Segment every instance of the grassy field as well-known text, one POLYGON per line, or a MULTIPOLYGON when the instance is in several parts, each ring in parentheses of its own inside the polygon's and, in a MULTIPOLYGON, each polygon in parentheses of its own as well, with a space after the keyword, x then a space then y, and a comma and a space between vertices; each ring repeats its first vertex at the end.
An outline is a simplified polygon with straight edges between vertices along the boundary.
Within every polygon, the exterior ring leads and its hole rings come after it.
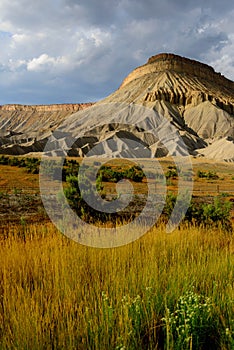
MULTIPOLYGON (((234 350, 234 234, 215 229, 182 226, 168 235, 163 224, 154 227, 142 238, 132 243, 119 248, 105 249, 92 248, 78 244, 65 237, 48 221, 40 201, 38 175, 26 173, 25 169, 12 166, 0 165, 0 337, 0 350, 11 349, 39 350, 43 349, 114 350, 139 350, 143 349, 188 350, 211 349, 234 350)), ((194 194, 200 201, 223 193, 225 200, 232 201, 234 197, 234 164, 208 162, 200 159, 193 161, 194 183, 194 194), (196 177, 198 169, 205 172, 215 171, 219 178, 210 180, 196 177)), ((168 189, 176 192, 177 179, 170 179, 167 184, 168 189)), ((104 183, 106 190, 115 194, 115 183, 104 183)), ((162 159, 162 168, 165 173, 172 162, 162 159)), ((136 184, 136 190, 140 193, 144 192, 145 182, 136 184)), ((126 235, 132 234, 126 230, 126 235)))
POLYGON ((97 249, 79 245, 61 235, 51 223, 42 225, 38 224, 31 225, 11 226, 5 229, 1 239, 0 270, 0 349, 124 349, 234 349, 234 302, 233 281, 234 247, 233 236, 219 231, 210 231, 194 228, 177 230, 170 234, 166 234, 163 227, 154 228, 141 239, 131 244, 116 249, 97 249))
MULTIPOLYGON (((39 176, 35 174, 28 173, 26 169, 15 166, 4 165, 0 165, 0 226, 7 222, 20 222, 22 218, 28 222, 33 221, 47 220, 42 203, 40 203, 39 176), (17 195, 19 204, 17 207, 17 199, 17 195)), ((234 200, 234 164, 230 163, 209 161, 201 158, 197 159, 192 159, 193 173, 193 195, 206 201, 207 197, 213 197, 221 194, 225 194, 226 200, 234 200), (218 174, 218 179, 212 180, 203 179, 196 177, 199 170, 207 172, 214 171, 218 174)), ((116 195, 116 184, 108 182, 103 183, 106 194, 116 195)), ((142 183, 134 183, 134 190, 138 193, 146 193, 147 189, 145 180, 142 183)), ((177 192, 177 179, 170 179, 167 184, 167 190, 173 192, 177 192)), ((109 163, 114 168, 128 167, 128 160, 124 164, 122 158, 109 163)), ((169 167, 174 163, 170 160, 164 158, 159 160, 165 174, 169 167)), ((233 223, 234 221, 234 205, 232 211, 233 223)), ((76 160, 81 161, 76 158, 76 160)))

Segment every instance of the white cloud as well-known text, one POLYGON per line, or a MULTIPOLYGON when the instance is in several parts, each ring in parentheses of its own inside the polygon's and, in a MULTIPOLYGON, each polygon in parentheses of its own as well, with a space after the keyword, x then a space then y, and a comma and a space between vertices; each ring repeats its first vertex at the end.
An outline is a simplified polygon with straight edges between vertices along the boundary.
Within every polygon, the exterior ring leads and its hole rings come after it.
POLYGON ((13 42, 17 43, 21 43, 24 42, 30 38, 29 35, 23 34, 16 34, 18 33, 14 34, 13 33, 12 38, 13 42))
POLYGON ((23 104, 27 95, 27 102, 34 101, 44 103, 82 101, 102 98, 117 88, 120 84, 122 79, 135 67, 146 62, 148 57, 163 51, 173 52, 203 61, 214 66, 230 78, 234 79, 233 62, 234 49, 233 44, 234 27, 233 22, 233 4, 228 0, 223 0, 222 4, 217 0, 198 1, 186 0, 175 1, 171 0, 102 0, 98 2, 94 0, 87 0, 82 2, 78 0, 39 0, 16 0, 12 1, 1 0, 0 5, 1 20, 0 25, 0 62, 0 80, 1 96, 0 104, 14 102, 14 98, 21 99, 23 104))
POLYGON ((211 51, 207 54, 206 59, 209 63, 210 65, 214 67, 216 71, 220 72, 226 76, 228 78, 234 80, 234 63, 233 59, 234 55, 234 34, 232 34, 228 36, 229 41, 228 45, 223 47, 219 52, 218 56, 216 51, 211 51))
POLYGON ((52 68, 61 66, 66 65, 66 58, 64 57, 51 57, 46 54, 43 54, 36 58, 34 58, 27 63, 27 67, 28 71, 34 71, 39 72, 39 71, 43 72, 44 71, 52 68))

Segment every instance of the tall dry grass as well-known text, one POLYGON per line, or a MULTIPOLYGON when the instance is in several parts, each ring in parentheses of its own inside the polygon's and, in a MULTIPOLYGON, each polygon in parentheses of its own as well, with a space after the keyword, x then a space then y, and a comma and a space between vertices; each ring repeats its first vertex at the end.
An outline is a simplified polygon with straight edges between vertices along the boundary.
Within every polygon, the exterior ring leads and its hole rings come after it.
POLYGON ((166 235, 163 226, 154 228, 140 240, 120 248, 108 249, 97 249, 79 245, 63 236, 50 224, 33 225, 28 226, 23 223, 19 227, 9 226, 2 235, 0 259, 0 349, 101 349, 171 349, 234 349, 233 278, 234 246, 232 236, 221 232, 194 228, 185 228, 166 235))

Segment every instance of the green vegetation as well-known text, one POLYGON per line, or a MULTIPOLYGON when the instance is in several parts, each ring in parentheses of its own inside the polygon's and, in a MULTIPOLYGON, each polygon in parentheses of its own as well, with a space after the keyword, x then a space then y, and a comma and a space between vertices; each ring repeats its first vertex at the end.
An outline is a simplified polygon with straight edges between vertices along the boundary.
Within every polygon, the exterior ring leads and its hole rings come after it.
MULTIPOLYGON (((115 170, 110 166, 102 166, 99 171, 99 175, 102 176, 102 180, 108 182, 117 182, 125 178, 131 180, 135 182, 141 182, 144 177, 144 173, 140 167, 135 165, 124 170, 119 169, 115 170)), ((59 179, 58 175, 62 166, 62 175, 63 173, 62 180, 66 182, 66 177, 70 175, 77 176, 79 171, 79 163, 75 160, 69 160, 65 159, 63 165, 60 160, 49 159, 47 160, 43 160, 43 170, 44 174, 51 176, 55 179, 59 179)), ((26 168, 28 173, 38 174, 41 160, 37 158, 0 156, 0 164, 13 166, 24 167, 26 168)), ((99 162, 94 162, 96 167, 101 164, 99 162)))
MULTIPOLYGON (((116 216, 115 214, 109 215, 103 214, 100 206, 100 212, 90 208, 82 198, 78 184, 79 163, 75 159, 69 160, 65 159, 63 164, 61 160, 49 159, 43 161, 43 173, 53 179, 58 181, 62 176, 62 181, 66 182, 64 189, 65 195, 71 207, 76 211, 78 215, 90 222, 99 221, 104 222, 111 221, 115 221, 117 217, 121 222, 127 219, 126 215, 121 218, 121 213, 116 216)), ((190 224, 194 224, 198 226, 213 227, 220 227, 226 231, 232 231, 232 225, 230 219, 230 215, 232 203, 224 200, 227 195, 221 193, 218 197, 214 198, 212 202, 208 203, 202 203, 198 201, 192 200, 185 216, 184 221, 190 224)), ((127 179, 135 183, 142 182, 145 176, 143 171, 140 167, 135 165, 123 169, 105 165, 100 167, 97 177, 96 182, 91 184, 87 179, 83 178, 83 182, 86 189, 86 195, 91 194, 91 189, 95 186, 102 198, 106 198, 103 183, 107 182, 111 182, 115 183, 123 179, 127 179)), ((35 174, 39 173, 40 159, 23 157, 14 157, 0 156, 0 164, 22 167, 25 167, 27 172, 35 174)), ((172 193, 168 193, 165 206, 163 212, 163 220, 167 221, 171 214, 176 201, 176 196, 172 193)), ((219 176, 213 171, 205 171, 197 170, 197 177, 209 180, 219 179, 219 176)), ((178 177, 178 173, 177 169, 174 165, 168 167, 165 177, 169 181, 178 177)), ((184 198, 179 198, 180 205, 179 211, 185 204, 184 198)), ((133 217, 138 214, 135 206, 130 216, 133 217)), ((86 171, 91 172, 95 169, 87 167, 86 171)), ((95 166, 100 166, 100 162, 95 162, 95 166)))
MULTIPOLYGON (((84 191, 84 196, 88 196, 94 191, 94 187, 95 185, 91 183, 90 182, 87 178, 88 177, 83 177, 78 179, 78 177, 73 175, 68 175, 66 178, 67 185, 64 189, 64 193, 66 197, 71 208, 75 210, 77 214, 83 218, 84 218, 84 216, 90 219, 90 220, 94 219, 90 216, 97 216, 94 209, 90 208, 89 206, 85 201, 80 191, 79 182, 80 180, 82 183, 82 187, 84 191)), ((103 188, 100 176, 99 176, 96 181, 96 187, 97 191, 101 192, 103 188)))
POLYGON ((197 172, 197 177, 200 178, 204 178, 210 180, 214 180, 219 179, 219 177, 216 173, 215 171, 209 171, 207 172, 199 170, 197 172))
POLYGON ((102 166, 99 171, 99 173, 102 177, 102 181, 109 182, 113 182, 115 183, 123 179, 127 179, 131 180, 135 182, 142 182, 143 178, 145 177, 144 173, 140 167, 138 166, 133 166, 125 170, 115 170, 110 166, 102 166))
MULTIPOLYGON (((225 231, 232 232, 231 213, 232 203, 224 200, 222 195, 214 198, 211 203, 204 203, 196 201, 193 198, 191 201, 189 207, 186 212, 183 222, 185 222, 190 225, 200 226, 212 228, 219 228, 225 231)), ((173 209, 177 200, 177 196, 172 193, 168 193, 166 200, 166 204, 163 211, 164 216, 164 220, 167 221, 170 217, 173 209)), ((183 197, 178 199, 179 203, 179 211, 181 211, 184 206, 186 202, 183 197)))
POLYGON ((28 173, 37 174, 39 173, 40 160, 37 158, 26 158, 28 157, 22 158, 16 157, 0 156, 0 164, 5 165, 15 166, 22 167, 26 168, 26 169, 28 173))
MULTIPOLYGON (((219 228, 225 231, 232 232, 231 214, 232 202, 225 201, 225 197, 221 195, 213 199, 211 203, 206 203, 198 202, 192 199, 186 212, 184 208, 185 216, 182 223, 187 223, 187 225, 191 225, 215 228, 219 228)), ((64 190, 64 193, 72 209, 74 209, 81 218, 85 217, 88 222, 97 220, 105 221, 115 221, 116 217, 116 214, 109 215, 102 213, 100 205, 100 212, 90 208, 81 196, 77 177, 71 175, 67 177, 67 185, 64 190)), ((167 196, 161 220, 167 222, 169 219, 173 210, 177 199, 177 195, 169 192, 167 196)), ((104 199, 105 195, 102 184, 103 176, 101 171, 96 181, 96 188, 104 199)), ((83 185, 86 189, 86 195, 89 195, 94 184, 90 183, 86 178, 82 178, 83 185)), ((183 197, 178 199, 179 204, 178 209, 179 211, 178 216, 187 202, 183 197)), ((131 218, 139 214, 136 209, 131 212, 131 218)), ((126 215, 121 219, 121 215, 118 215, 119 220, 122 221, 126 220, 126 215)))
POLYGON ((168 170, 165 175, 165 176, 167 180, 170 179, 176 179, 178 176, 178 172, 176 167, 174 166, 168 166, 168 170))
POLYGON ((176 304, 175 310, 171 312, 168 308, 166 311, 166 315, 163 319, 166 325, 166 335, 168 343, 175 349, 199 349, 209 342, 209 338, 213 331, 213 325, 211 322, 211 309, 213 306, 212 301, 209 297, 205 297, 191 290, 186 292, 184 295, 180 296, 176 304))
POLYGON ((163 225, 153 229, 141 239, 131 244, 116 249, 97 249, 79 245, 63 236, 51 224, 29 225, 22 219, 22 224, 18 226, 10 226, 2 233, 0 245, 0 349, 7 349, 76 349, 85 350, 122 349, 139 350, 162 349, 179 350, 183 349, 220 350, 232 350, 234 346, 233 282, 234 248, 233 236, 228 236, 218 229, 214 230, 191 227, 190 229, 182 228, 166 235, 163 225))
MULTIPOLYGON (((1 227, 0 244, 0 350, 24 349, 135 350, 230 350, 234 349, 234 296, 233 292, 234 240, 230 218, 231 207, 234 203, 228 202, 228 193, 222 193, 216 197, 193 197, 182 224, 171 234, 165 234, 165 225, 170 217, 177 198, 175 194, 168 193, 165 206, 159 222, 142 238, 128 245, 112 249, 97 249, 79 245, 61 234, 51 223, 29 224, 28 217, 20 211, 20 221, 16 225, 11 224, 1 227)), ((58 181, 61 176, 64 183, 64 192, 70 205, 86 222, 108 228, 128 222, 123 213, 107 215, 89 208, 82 198, 78 184, 79 163, 75 160, 65 160, 63 166, 59 160, 49 160, 43 164, 43 173, 58 181)), ((95 182, 91 183, 85 178, 80 178, 85 189, 85 195, 89 195, 91 189, 95 186, 102 197, 106 199, 105 189, 115 185, 110 183, 125 179, 130 180, 137 189, 142 189, 145 182, 144 173, 138 166, 126 166, 123 170, 119 167, 101 166, 95 182)), ((16 188, 12 193, 0 192, 0 198, 4 208, 17 211, 19 206, 28 208, 34 204, 34 199, 16 188)), ((24 167, 28 173, 37 173, 41 161, 35 158, 0 156, 0 164, 24 167)), ((167 180, 176 180, 178 174, 175 166, 169 166, 166 175, 167 180)), ((213 180, 217 173, 203 172, 201 178, 213 180)), ((180 212, 186 203, 185 198, 178 198, 180 212)), ((131 220, 137 215, 135 206, 131 212, 131 220)), ((126 224, 126 235, 132 234, 126 224)), ((98 162, 94 163, 95 167, 102 165, 98 162)), ((88 172, 95 170, 87 167, 88 172)))
MULTIPOLYGON (((59 180, 61 178, 60 173, 62 167, 62 181, 66 181, 66 176, 71 175, 77 176, 79 171, 79 163, 75 160, 69 160, 65 159, 63 165, 61 160, 49 159, 47 160, 43 160, 43 173, 49 176, 55 180, 59 180)), ((26 168, 27 173, 35 174, 39 174, 41 161, 39 158, 17 157, 11 157, 2 155, 0 158, 0 165, 4 165, 15 166, 22 168, 26 168)))

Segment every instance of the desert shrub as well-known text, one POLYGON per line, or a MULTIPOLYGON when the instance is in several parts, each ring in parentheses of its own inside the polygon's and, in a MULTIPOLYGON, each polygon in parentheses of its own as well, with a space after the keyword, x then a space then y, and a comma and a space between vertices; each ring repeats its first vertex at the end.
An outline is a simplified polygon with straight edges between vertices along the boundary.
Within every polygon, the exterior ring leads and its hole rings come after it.
MULTIPOLYGON (((71 208, 75 210, 79 216, 83 217, 84 219, 84 216, 88 216, 89 214, 95 217, 96 215, 95 210, 89 207, 89 206, 84 200, 81 193, 79 185, 79 182, 82 182, 82 187, 86 197, 92 194, 94 190, 94 184, 91 183, 87 177, 79 177, 72 175, 68 175, 66 178, 67 185, 64 189, 64 194, 71 208)), ((101 192, 103 188, 102 183, 102 179, 98 177, 96 181, 96 187, 97 191, 101 192)))
POLYGON ((27 158, 22 158, 19 160, 18 167, 22 167, 22 168, 26 167, 27 163, 27 158))
MULTIPOLYGON (((219 197, 215 197, 212 203, 202 203, 196 202, 192 199, 184 217, 184 222, 192 223, 198 226, 213 227, 217 227, 221 228, 226 231, 232 231, 232 225, 230 220, 232 203, 223 200, 219 197)), ((178 208, 180 212, 181 212, 186 204, 186 202, 183 197, 179 198, 173 193, 169 193, 166 198, 166 202, 165 206, 163 210, 163 214, 168 221, 174 208, 177 199, 178 200, 179 204, 178 208)))
POLYGON ((65 177, 71 175, 75 176, 78 176, 79 170, 80 165, 79 164, 76 160, 69 160, 65 159, 64 162, 63 166, 64 180, 67 178, 65 177))
POLYGON ((15 166, 19 167, 23 168, 22 167, 26 168, 27 172, 30 173, 39 173, 40 159, 34 157, 32 158, 25 157, 27 158, 15 157, 11 157, 1 156, 0 159, 0 164, 5 165, 15 166))
POLYGON ((18 165, 20 162, 18 158, 16 157, 12 157, 14 158, 9 158, 8 163, 8 165, 13 166, 18 166, 18 165))
POLYGON ((207 175, 207 179, 219 179, 219 177, 215 171, 208 171, 207 175))
POLYGON ((41 169, 40 169, 42 174, 46 176, 47 174, 47 176, 51 176, 52 172, 52 167, 54 167, 55 163, 55 161, 50 159, 46 160, 43 160, 42 164, 41 165, 41 169))
POLYGON ((51 179, 60 181, 62 178, 62 181, 66 181, 66 177, 70 175, 77 176, 78 174, 78 169, 80 168, 75 168, 75 166, 73 166, 73 163, 69 163, 65 160, 63 165, 62 161, 50 160, 44 160, 42 164, 41 171, 42 174, 47 176, 51 179), (62 175, 61 173, 62 170, 62 175))
POLYGON ((206 173, 200 170, 198 170, 197 173, 197 177, 200 178, 206 178, 206 173))
POLYGON ((34 174, 38 174, 39 173, 40 161, 39 159, 35 158, 26 158, 24 161, 19 163, 21 167, 24 163, 24 165, 28 173, 34 174))
POLYGON ((142 181, 144 177, 144 173, 140 167, 138 166, 132 166, 132 167, 123 172, 125 178, 129 179, 135 182, 142 182, 142 181))
POLYGON ((131 180, 135 182, 140 182, 142 181, 144 177, 144 173, 140 167, 138 166, 133 166, 123 171, 118 171, 113 169, 109 166, 102 166, 100 170, 99 169, 99 173, 102 177, 103 182, 113 182, 115 183, 123 179, 127 179, 131 180))
POLYGON ((77 177, 72 175, 68 175, 66 178, 66 181, 68 185, 64 190, 64 193, 66 197, 71 208, 75 209, 77 208, 77 204, 81 201, 81 196, 77 177))
POLYGON ((220 226, 224 229, 230 231, 232 227, 231 225, 230 218, 230 213, 232 204, 230 202, 222 201, 221 201, 219 197, 215 197, 217 198, 214 198, 214 202, 210 204, 203 204, 202 207, 202 213, 201 220, 208 226, 213 226, 211 225, 220 226))
POLYGON ((175 178, 179 177, 178 176, 178 172, 176 167, 174 166, 170 166, 169 165, 168 170, 165 175, 166 179, 175 178))
POLYGON ((205 178, 209 180, 212 180, 219 179, 219 177, 215 171, 209 171, 207 172, 199 170, 197 172, 197 177, 200 178, 205 178))
POLYGON ((122 178, 121 173, 114 170, 109 166, 102 166, 99 172, 100 176, 101 176, 103 181, 106 182, 117 182, 122 178))
POLYGON ((69 159, 71 160, 65 160, 67 161, 63 164, 66 165, 75 165, 80 164, 74 159, 69 159))
POLYGON ((27 164, 26 167, 27 172, 33 174, 39 174, 39 165, 35 164, 27 164))
POLYGON ((230 193, 226 192, 222 192, 219 194, 219 198, 225 198, 230 197, 233 195, 230 193))
POLYGON ((10 158, 3 155, 1 156, 0 157, 0 164, 3 165, 8 165, 9 159, 10 158))
POLYGON ((2 156, 0 159, 0 164, 14 166, 25 168, 28 173, 37 174, 39 173, 40 160, 37 158, 23 158, 15 157, 9 158, 11 157, 6 157, 2 156))

